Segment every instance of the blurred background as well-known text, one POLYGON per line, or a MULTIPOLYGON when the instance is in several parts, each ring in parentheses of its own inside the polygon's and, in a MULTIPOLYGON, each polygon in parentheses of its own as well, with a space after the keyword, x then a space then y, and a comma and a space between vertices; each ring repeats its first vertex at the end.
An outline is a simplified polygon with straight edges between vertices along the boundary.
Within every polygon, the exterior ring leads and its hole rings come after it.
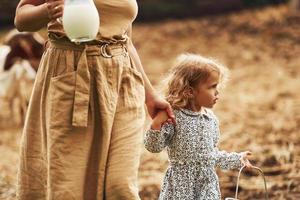
MULTIPOLYGON (((231 72, 231 77, 227 87, 220 93, 221 99, 214 109, 220 120, 221 126, 221 137, 220 148, 229 151, 240 151, 249 150, 253 152, 252 163, 264 170, 266 176, 270 199, 287 200, 300 200, 300 192, 300 57, 300 0, 139 0, 139 14, 133 28, 133 39, 147 73, 152 83, 157 86, 164 75, 172 65, 174 58, 182 52, 196 53, 215 58, 227 65, 231 72)), ((40 46, 47 37, 44 29, 32 38, 28 37, 28 43, 36 54, 34 58, 29 58, 23 62, 12 63, 13 67, 9 70, 0 70, 0 199, 15 199, 15 187, 18 158, 18 146, 25 114, 40 55, 40 46)), ((157 199, 164 174, 168 164, 166 152, 158 154, 152 154, 143 150, 139 174, 140 184, 140 195, 143 200, 152 200, 157 199)), ((264 199, 263 179, 254 171, 248 170, 241 176, 239 199, 255 200, 264 199)), ((13 38, 8 33, 13 27, 13 21, 15 9, 18 0, 1 0, 0 7, 0 46, 13 38)), ((224 171, 218 170, 223 198, 229 196, 234 197, 237 171, 224 171)), ((0 66, 4 63, 3 59, 7 53, 7 49, 0 47, 0 66)), ((149 117, 144 127, 150 123, 149 117)), ((12 45, 21 44, 15 41, 12 45)), ((15 49, 23 47, 17 45, 15 49)))

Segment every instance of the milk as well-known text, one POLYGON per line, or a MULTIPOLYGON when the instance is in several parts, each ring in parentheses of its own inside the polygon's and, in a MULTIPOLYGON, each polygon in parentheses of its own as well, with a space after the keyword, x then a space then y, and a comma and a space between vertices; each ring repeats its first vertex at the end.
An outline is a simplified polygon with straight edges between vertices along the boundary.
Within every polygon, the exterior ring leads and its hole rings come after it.
POLYGON ((89 41, 95 39, 99 29, 100 22, 98 12, 95 6, 94 5, 86 4, 73 4, 69 5, 65 5, 64 10, 63 18, 62 19, 63 25, 65 32, 69 38, 72 42, 80 42, 89 41))

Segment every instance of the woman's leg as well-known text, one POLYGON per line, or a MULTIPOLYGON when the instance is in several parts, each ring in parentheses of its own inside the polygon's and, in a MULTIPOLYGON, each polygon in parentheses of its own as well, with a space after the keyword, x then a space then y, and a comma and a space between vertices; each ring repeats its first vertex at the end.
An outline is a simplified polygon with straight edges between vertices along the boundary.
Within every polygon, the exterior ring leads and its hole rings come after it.
POLYGON ((105 195, 108 200, 133 199, 131 200, 139 199, 138 192, 138 186, 137 182, 138 176, 138 170, 142 145, 143 127, 144 121, 144 117, 136 112, 120 112, 116 114, 113 128, 111 142, 109 150, 109 156, 107 165, 106 184, 106 188, 105 195))
POLYGON ((81 54, 81 51, 74 51, 68 47, 64 48, 49 47, 41 63, 36 80, 28 110, 21 143, 21 151, 18 184, 18 198, 23 200, 42 199, 53 199, 57 200, 74 199, 96 199, 97 195, 98 167, 97 150, 97 137, 94 133, 95 125, 95 109, 92 92, 89 110, 89 119, 86 127, 76 127, 72 126, 72 119, 75 85, 75 77, 74 66, 81 54))
POLYGON ((140 199, 138 195, 138 170, 142 145, 144 123, 145 119, 144 100, 145 93, 144 92, 143 82, 141 76, 131 64, 128 58, 124 57, 120 81, 118 99, 112 130, 108 156, 106 177, 105 186, 105 198, 109 200, 119 200, 123 199, 134 200, 140 199))

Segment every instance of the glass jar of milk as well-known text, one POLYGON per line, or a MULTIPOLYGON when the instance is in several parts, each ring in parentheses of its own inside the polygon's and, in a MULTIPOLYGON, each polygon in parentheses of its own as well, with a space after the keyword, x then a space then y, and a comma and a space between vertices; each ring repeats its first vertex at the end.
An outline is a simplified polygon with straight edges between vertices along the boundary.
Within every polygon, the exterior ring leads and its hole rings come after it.
POLYGON ((83 42, 90 41, 96 38, 99 28, 100 22, 99 15, 93 0, 65 0, 64 11, 63 15, 62 20, 63 27, 66 34, 71 41, 77 43, 83 42))

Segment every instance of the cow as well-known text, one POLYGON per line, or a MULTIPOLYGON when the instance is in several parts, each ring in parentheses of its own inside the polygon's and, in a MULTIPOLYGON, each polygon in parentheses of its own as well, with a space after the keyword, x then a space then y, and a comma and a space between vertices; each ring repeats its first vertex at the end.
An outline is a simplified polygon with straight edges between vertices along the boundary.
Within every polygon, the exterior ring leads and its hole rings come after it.
POLYGON ((44 40, 39 34, 35 33, 20 33, 15 29, 10 31, 4 39, 3 45, 0 45, 0 99, 8 104, 10 114, 9 118, 15 119, 14 113, 14 107, 17 103, 17 107, 20 118, 20 122, 23 123, 28 104, 36 73, 38 69, 39 62, 43 53, 44 49, 44 40))
POLYGON ((31 33, 27 32, 21 33, 14 29, 8 33, 4 40, 4 45, 9 47, 11 51, 7 54, 6 59, 3 66, 3 70, 6 71, 10 69, 16 60, 20 59, 24 60, 28 60, 31 64, 33 68, 37 71, 39 62, 43 53, 44 49, 44 39, 37 33, 31 33))

